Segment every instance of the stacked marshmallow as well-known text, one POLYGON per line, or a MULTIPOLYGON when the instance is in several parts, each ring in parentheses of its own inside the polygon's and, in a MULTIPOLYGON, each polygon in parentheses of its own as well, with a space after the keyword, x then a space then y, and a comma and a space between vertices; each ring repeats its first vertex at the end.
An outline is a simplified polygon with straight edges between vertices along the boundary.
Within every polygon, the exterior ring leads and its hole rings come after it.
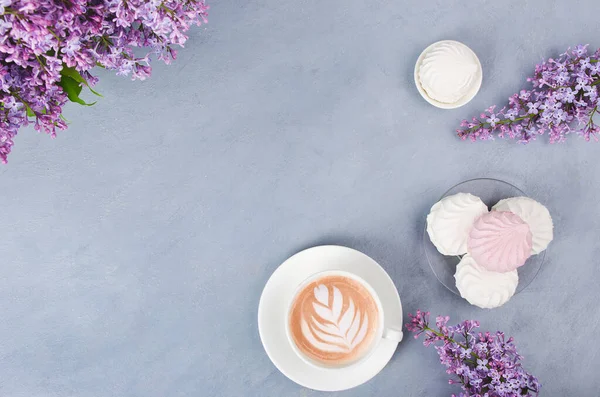
POLYGON ((459 193, 444 198, 433 206, 427 218, 427 231, 432 242, 441 254, 463 256, 455 272, 456 285, 462 297, 472 304, 482 308, 494 308, 503 305, 514 295, 518 284, 517 268, 524 265, 529 257, 545 250, 553 238, 553 223, 548 209, 536 201, 526 197, 515 197, 502 200, 495 205, 490 212, 480 198, 468 193, 459 193))

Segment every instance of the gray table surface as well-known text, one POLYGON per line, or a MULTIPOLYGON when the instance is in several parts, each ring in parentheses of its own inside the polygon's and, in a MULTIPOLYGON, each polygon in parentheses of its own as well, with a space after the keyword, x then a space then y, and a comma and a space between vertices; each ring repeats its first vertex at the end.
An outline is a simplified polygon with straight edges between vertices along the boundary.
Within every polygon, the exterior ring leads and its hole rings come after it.
MULTIPOLYGON (((257 306, 262 287, 279 264, 296 251, 319 244, 341 244, 361 250, 379 262, 391 275, 400 293, 406 314, 420 308, 459 319, 480 319, 483 329, 502 330, 515 337, 528 369, 543 381, 545 396, 597 396, 600 383, 597 374, 600 289, 598 285, 600 174, 598 170, 598 144, 573 139, 559 146, 540 141, 526 146, 501 141, 475 144, 458 141, 453 132, 462 117, 472 116, 491 104, 504 104, 508 96, 520 88, 536 62, 581 42, 599 46, 597 8, 595 1, 493 1, 261 0, 255 2, 213 1, 209 25, 195 30, 174 66, 156 65, 152 79, 137 83, 103 72, 98 90, 106 96, 90 109, 70 104, 65 111, 71 127, 55 140, 22 130, 8 165, 0 168, 2 219, 0 235, 3 274, 0 280, 0 395, 9 397, 66 396, 319 396, 324 394, 301 388, 278 372, 263 351, 257 329, 257 306), (421 251, 421 233, 428 208, 448 186, 480 175, 509 180, 548 206, 555 219, 555 237, 541 273, 531 286, 500 309, 483 312, 448 292, 433 276, 421 251), (415 60, 422 49, 441 38, 465 41, 480 57, 484 70, 484 83, 476 99, 461 109, 444 112, 429 105, 417 94, 412 75, 415 60)), ((330 396, 449 396, 457 388, 451 387, 434 351, 407 337, 384 370, 366 385, 330 396)))

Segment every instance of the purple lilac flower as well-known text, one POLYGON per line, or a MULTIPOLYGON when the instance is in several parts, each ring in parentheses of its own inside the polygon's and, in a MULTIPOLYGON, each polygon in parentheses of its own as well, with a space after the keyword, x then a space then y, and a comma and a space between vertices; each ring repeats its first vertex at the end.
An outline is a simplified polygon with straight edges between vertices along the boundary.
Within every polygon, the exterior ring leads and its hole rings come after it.
POLYGON ((530 90, 522 90, 510 97, 508 106, 498 111, 494 111, 494 107, 488 109, 477 118, 462 121, 456 133, 464 140, 491 140, 495 137, 516 139, 520 142, 527 143, 541 135, 548 134, 551 143, 564 141, 572 130, 589 141, 592 137, 597 140, 600 129, 593 119, 600 105, 600 97, 597 86, 600 85, 600 49, 590 55, 587 45, 578 45, 573 50, 568 50, 557 59, 549 59, 535 66, 534 75, 527 79, 534 87, 530 90))
POLYGON ((410 322, 406 325, 407 329, 415 334, 415 339, 425 333, 424 346, 436 343, 435 348, 439 355, 441 364, 447 368, 447 373, 453 375, 448 384, 460 384, 463 391, 458 394, 453 394, 452 397, 511 397, 538 396, 541 386, 537 378, 525 371, 520 362, 522 358, 517 352, 513 338, 506 338, 502 332, 491 333, 474 332, 480 326, 477 321, 467 320, 455 326, 448 326, 449 317, 436 317, 436 329, 429 327, 429 313, 418 310, 416 315, 409 314, 410 322), (454 336, 460 336, 460 341, 454 336))
POLYGON ((62 108, 68 99, 80 100, 77 93, 67 93, 65 81, 75 76, 75 84, 93 85, 98 81, 89 71, 97 66, 113 70, 122 75, 130 75, 134 79, 145 79, 151 75, 150 58, 154 56, 168 64, 177 57, 174 46, 183 46, 187 39, 185 33, 191 26, 205 23, 208 8, 202 0, 0 0, 0 161, 5 162, 13 144, 13 139, 20 128, 33 123, 34 128, 54 136, 58 130, 64 130, 67 126, 62 117, 62 108))

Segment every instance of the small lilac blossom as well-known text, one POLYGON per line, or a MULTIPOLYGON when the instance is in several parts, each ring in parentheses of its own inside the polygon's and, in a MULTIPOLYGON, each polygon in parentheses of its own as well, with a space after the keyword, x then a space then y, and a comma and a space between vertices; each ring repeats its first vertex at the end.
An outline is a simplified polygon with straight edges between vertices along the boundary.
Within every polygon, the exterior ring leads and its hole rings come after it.
MULTIPOLYGON (((539 112, 538 108, 540 107, 540 104, 536 102, 537 103, 528 102, 527 105, 529 109, 528 112, 528 114, 538 114, 539 112)), ((511 109, 511 116, 513 111, 514 113, 514 109, 511 109)))
POLYGON ((600 128, 593 119, 600 105, 600 97, 597 86, 600 85, 600 49, 590 55, 587 45, 578 45, 574 49, 570 49, 556 59, 551 58, 535 66, 534 75, 526 80, 534 87, 530 90, 523 90, 509 97, 508 106, 498 111, 494 111, 494 107, 489 108, 477 118, 461 121, 457 134, 464 140, 491 140, 495 137, 515 139, 522 143, 527 143, 546 133, 551 143, 563 142, 568 134, 574 132, 589 141, 592 137, 597 141, 600 128))
POLYGON ((449 317, 436 317, 436 329, 431 328, 429 324, 429 313, 418 310, 416 315, 409 314, 410 321, 406 326, 409 331, 414 333, 416 338, 423 334, 425 335, 424 346, 434 344, 440 358, 440 363, 446 367, 446 372, 453 376, 447 383, 460 385, 462 390, 459 394, 453 394, 452 397, 527 397, 538 396, 541 386, 537 378, 525 371, 521 364, 522 357, 518 354, 513 338, 506 338, 502 332, 491 333, 474 332, 479 326, 479 322, 468 320, 454 326, 448 326, 449 317))
POLYGON ((4 14, 5 12, 5 8, 9 7, 11 4, 12 0, 0 0, 0 14, 4 14))

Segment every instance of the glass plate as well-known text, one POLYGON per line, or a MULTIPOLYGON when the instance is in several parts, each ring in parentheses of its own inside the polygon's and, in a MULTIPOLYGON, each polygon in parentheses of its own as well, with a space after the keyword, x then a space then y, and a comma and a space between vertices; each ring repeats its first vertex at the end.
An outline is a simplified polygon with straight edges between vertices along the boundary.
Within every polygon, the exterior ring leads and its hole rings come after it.
MULTIPOLYGON (((489 209, 499 201, 506 198, 521 196, 527 196, 522 190, 511 184, 501 180, 485 178, 479 178, 462 182, 449 189, 440 199, 458 193, 470 193, 481 198, 483 202, 487 205, 489 209)), ((425 222, 425 228, 423 236, 423 244, 426 257, 431 268, 437 279, 447 288, 455 294, 460 295, 455 283, 454 275, 458 264, 461 260, 461 256, 446 256, 441 254, 432 243, 427 232, 427 225, 425 222)), ((540 254, 531 256, 524 265, 518 268, 519 280, 516 293, 523 291, 536 277, 544 261, 547 249, 540 254)))

